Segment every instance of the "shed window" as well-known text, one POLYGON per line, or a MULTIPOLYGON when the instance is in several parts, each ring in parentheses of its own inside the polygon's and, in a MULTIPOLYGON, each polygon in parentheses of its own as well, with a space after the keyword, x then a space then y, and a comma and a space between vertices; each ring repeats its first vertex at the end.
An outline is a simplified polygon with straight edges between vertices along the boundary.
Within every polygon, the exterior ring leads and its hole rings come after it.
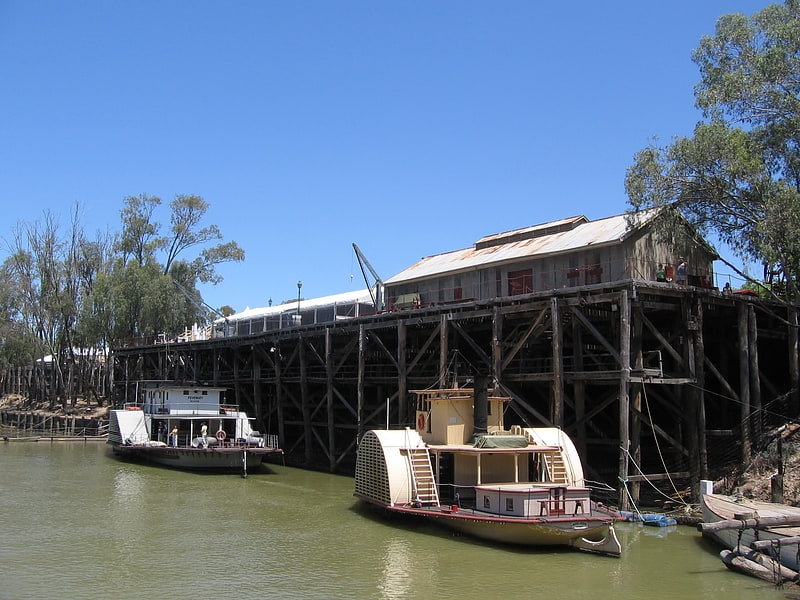
POLYGON ((532 271, 530 268, 525 270, 514 271, 508 273, 508 294, 509 296, 531 293, 533 290, 533 282, 532 271))

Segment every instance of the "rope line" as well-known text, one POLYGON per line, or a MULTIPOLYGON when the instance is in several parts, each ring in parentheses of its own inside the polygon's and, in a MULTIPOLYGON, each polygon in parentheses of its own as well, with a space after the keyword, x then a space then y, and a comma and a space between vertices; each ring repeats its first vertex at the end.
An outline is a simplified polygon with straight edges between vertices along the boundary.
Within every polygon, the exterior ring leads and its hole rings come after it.
MULTIPOLYGON (((677 499, 688 509, 690 506, 681 496, 677 489, 666 465, 662 450, 658 440, 658 435, 653 436, 660 460, 664 470, 675 494, 677 499)), ((643 394, 646 408, 647 408, 648 419, 652 425, 653 421, 648 398, 647 393, 647 389, 645 385, 642 385, 643 394)))

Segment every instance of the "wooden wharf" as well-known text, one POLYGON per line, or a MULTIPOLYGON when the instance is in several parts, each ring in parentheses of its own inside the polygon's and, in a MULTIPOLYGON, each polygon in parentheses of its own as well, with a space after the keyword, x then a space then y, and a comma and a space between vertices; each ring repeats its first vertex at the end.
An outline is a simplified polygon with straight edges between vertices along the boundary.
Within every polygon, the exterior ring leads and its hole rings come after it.
POLYGON ((231 389, 239 405, 256 418, 256 429, 278 434, 288 464, 352 475, 358 440, 370 428, 413 426, 414 410, 408 390, 468 385, 476 373, 490 376, 497 390, 513 398, 506 423, 561 426, 575 440, 587 469, 587 479, 607 482, 619 490, 620 507, 628 507, 628 493, 638 499, 640 482, 671 479, 699 494, 699 481, 727 460, 745 462, 767 430, 798 414, 798 352, 796 309, 750 295, 644 280, 627 280, 482 300, 460 300, 245 335, 218 337, 202 341, 134 344, 113 349, 115 405, 133 398, 137 381, 197 382, 231 389))

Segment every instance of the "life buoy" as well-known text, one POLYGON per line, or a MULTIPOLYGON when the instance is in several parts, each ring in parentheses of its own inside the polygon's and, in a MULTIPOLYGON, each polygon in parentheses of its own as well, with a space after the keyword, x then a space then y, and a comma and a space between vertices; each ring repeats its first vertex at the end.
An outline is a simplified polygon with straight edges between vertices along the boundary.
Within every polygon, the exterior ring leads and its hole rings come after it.
POLYGON ((225 440, 226 438, 226 432, 221 429, 216 432, 215 436, 217 440, 221 442, 225 440))
POLYGON ((423 431, 425 430, 425 415, 424 413, 420 413, 418 417, 417 425, 417 429, 423 431))

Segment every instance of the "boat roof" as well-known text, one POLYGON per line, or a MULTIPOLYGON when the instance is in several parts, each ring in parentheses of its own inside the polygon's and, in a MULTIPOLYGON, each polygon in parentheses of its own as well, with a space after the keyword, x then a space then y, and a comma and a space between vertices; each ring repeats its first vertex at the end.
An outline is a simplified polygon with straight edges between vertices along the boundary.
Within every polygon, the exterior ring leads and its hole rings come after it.
POLYGON ((433 452, 440 453, 467 454, 523 454, 546 453, 559 452, 563 449, 558 446, 545 446, 533 444, 523 447, 504 448, 498 447, 476 447, 470 444, 427 444, 428 449, 433 452))
MULTIPOLYGON (((437 388, 425 390, 411 390, 411 393, 431 401, 442 400, 457 400, 461 399, 466 400, 473 400, 475 391, 474 388, 468 387, 463 388, 455 388, 449 389, 437 388)), ((500 401, 511 401, 511 397, 504 395, 494 395, 494 389, 488 389, 487 394, 489 399, 500 401)))

